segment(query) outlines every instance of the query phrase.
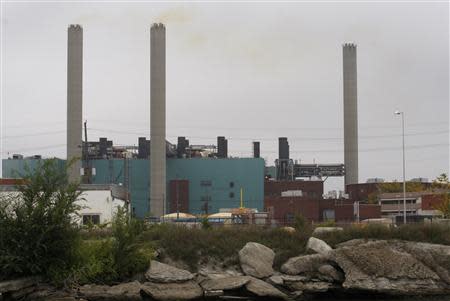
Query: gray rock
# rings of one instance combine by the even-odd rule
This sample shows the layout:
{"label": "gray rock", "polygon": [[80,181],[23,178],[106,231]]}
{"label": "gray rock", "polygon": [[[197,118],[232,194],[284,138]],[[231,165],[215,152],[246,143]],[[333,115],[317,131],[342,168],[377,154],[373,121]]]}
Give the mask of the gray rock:
{"label": "gray rock", "polygon": [[333,282],[333,281],[342,283],[344,281],[344,277],[343,273],[339,271],[335,268],[332,266],[328,264],[324,264],[326,265],[323,265],[318,268],[318,272],[324,277],[321,277],[325,280],[327,280]]}
{"label": "gray rock", "polygon": [[194,279],[194,275],[188,271],[177,268],[157,261],[152,260],[149,268],[145,274],[146,279],[152,282],[165,283],[182,282]]}
{"label": "gray rock", "polygon": [[410,254],[411,254],[418,260],[424,264],[436,273],[445,283],[450,285],[450,246],[439,245],[435,244],[424,243],[406,242],[398,242],[397,248]]}
{"label": "gray rock", "polygon": [[297,275],[301,273],[316,272],[319,267],[327,263],[329,259],[329,255],[319,254],[315,254],[311,255],[308,255],[290,258],[287,262],[282,265],[281,270],[283,273],[291,275]]}
{"label": "gray rock", "polygon": [[[450,259],[450,247],[445,247],[434,245],[420,246],[416,243],[393,242],[383,241],[375,241],[348,247],[342,247],[333,251],[332,258],[345,273],[345,280],[342,285],[345,289],[354,289],[396,295],[417,295],[418,292],[423,295],[430,294],[444,294],[450,292],[450,285],[433,270],[433,267],[426,266],[426,260],[418,260],[415,256],[425,256],[424,252],[434,253],[437,259],[433,259],[434,264],[443,261]],[[446,266],[441,266],[447,273],[449,268],[448,260]]]}
{"label": "gray rock", "polygon": [[113,300],[125,300],[130,301],[137,300],[135,301],[141,300],[140,294],[141,284],[137,281],[133,281],[135,282],[123,283],[114,286],[98,285],[85,285],[79,288],[79,295],[91,301],[102,300],[106,301]]}
{"label": "gray rock", "polygon": [[307,244],[306,248],[315,252],[315,253],[322,254],[328,254],[332,249],[327,243],[322,240],[318,239],[314,237],[310,237],[307,243]]}
{"label": "gray rock", "polygon": [[250,277],[246,276],[225,276],[227,277],[222,277],[211,279],[206,280],[200,283],[200,284],[205,291],[228,290],[232,290],[240,288],[247,284],[250,280]]}
{"label": "gray rock", "polygon": [[220,290],[213,290],[211,291],[204,291],[204,297],[208,298],[213,297],[223,296],[224,295],[224,291]]}
{"label": "gray rock", "polygon": [[290,290],[295,291],[301,291],[304,293],[318,293],[327,292],[328,290],[336,288],[337,286],[329,282],[325,282],[321,281],[312,282],[308,281],[308,282],[299,281],[297,282],[290,282],[286,285]]}
{"label": "gray rock", "polygon": [[262,278],[269,277],[274,273],[273,268],[273,263],[275,255],[274,251],[267,247],[261,244],[253,242],[248,242],[239,252],[239,256],[240,264],[244,274],[258,278]]}
{"label": "gray rock", "polygon": [[284,284],[284,281],[281,275],[274,275],[270,277],[266,280],[271,284],[280,286]]}
{"label": "gray rock", "polygon": [[156,283],[148,282],[144,283],[141,287],[141,295],[145,297],[145,296],[149,296],[155,300],[162,301],[174,301],[191,300],[203,297],[203,292],[200,286],[196,282],[192,281],[187,281],[180,283]]}
{"label": "gray rock", "polygon": [[274,299],[287,299],[287,295],[286,295],[270,284],[262,280],[252,277],[251,277],[249,282],[245,285],[245,288],[250,292],[260,297],[266,297]]}
{"label": "gray rock", "polygon": [[25,277],[27,278],[23,278],[12,280],[4,281],[0,282],[0,293],[10,292],[17,291],[36,285],[39,282],[40,278],[36,277]]}
{"label": "gray rock", "polygon": [[[76,295],[76,292],[68,292],[59,290],[56,288],[47,284],[40,284],[37,286],[32,288],[34,288],[34,289],[32,293],[26,294],[26,300],[35,301],[39,300],[40,301],[55,300],[63,298],[69,298]],[[20,297],[16,295],[12,294],[13,299],[20,299]]]}
{"label": "gray rock", "polygon": [[312,234],[314,236],[316,236],[327,233],[339,231],[343,231],[343,228],[339,227],[319,227],[315,228]]}
{"label": "gray rock", "polygon": [[351,239],[353,240],[346,241],[336,245],[335,247],[337,248],[346,247],[350,247],[360,245],[368,242],[372,242],[377,240],[369,239]]}

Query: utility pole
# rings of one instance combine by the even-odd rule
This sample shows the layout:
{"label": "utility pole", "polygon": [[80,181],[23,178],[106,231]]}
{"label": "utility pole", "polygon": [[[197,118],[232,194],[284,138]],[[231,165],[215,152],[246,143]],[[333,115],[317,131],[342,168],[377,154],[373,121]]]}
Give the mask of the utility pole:
{"label": "utility pole", "polygon": [[405,125],[405,121],[404,112],[398,110],[393,113],[396,115],[401,115],[402,119],[402,142],[403,172],[403,221],[405,225],[407,222],[406,197],[406,188],[405,169],[405,130],[404,132]]}
{"label": "utility pole", "polygon": [[176,184],[176,202],[177,218],[177,222],[179,218],[179,192],[178,188],[179,182],[178,177],[177,175]]}
{"label": "utility pole", "polygon": [[84,148],[85,161],[84,168],[84,172],[86,181],[89,185],[90,181],[91,183],[90,178],[89,157],[88,152],[88,146],[87,129],[87,119],[84,123],[84,133],[85,137]]}

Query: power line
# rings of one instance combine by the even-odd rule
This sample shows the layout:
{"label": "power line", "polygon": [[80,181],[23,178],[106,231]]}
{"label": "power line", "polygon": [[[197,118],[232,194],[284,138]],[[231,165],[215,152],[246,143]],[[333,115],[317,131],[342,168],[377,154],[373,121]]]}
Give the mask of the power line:
{"label": "power line", "polygon": [[[343,141],[343,137],[288,137],[292,142],[297,140],[302,141],[328,141],[332,140],[337,141]],[[111,133],[133,135],[148,135],[148,133],[132,131],[114,130],[105,129],[97,128],[89,128],[89,130],[96,132]],[[278,137],[271,138],[253,137],[233,137],[231,136],[226,139],[233,140],[243,140],[252,141],[256,140],[267,141],[277,141]],[[375,139],[396,138],[401,137],[401,134],[394,134],[390,135],[379,135],[359,136],[358,139]],[[437,135],[449,133],[448,129],[443,131],[423,132],[405,134],[405,136]],[[217,137],[195,136],[188,136],[189,138],[198,139],[214,139]],[[176,138],[179,136],[172,136],[168,135],[167,138]]]}
{"label": "power line", "polygon": [[[344,153],[344,149],[328,149],[326,150],[302,150],[290,151],[291,154],[312,153]],[[448,147],[450,146],[450,144],[426,144],[424,145],[414,145],[405,147],[406,150],[411,150],[429,148]],[[376,148],[358,149],[358,152],[366,152],[385,151],[398,150],[403,147],[378,147]],[[279,152],[276,150],[264,150],[260,152],[263,153],[277,154]],[[240,150],[236,150],[237,153],[249,153],[249,151]]]}
{"label": "power line", "polygon": [[61,130],[57,131],[44,132],[25,134],[21,135],[17,135],[3,136],[2,139],[14,139],[26,137],[43,136],[57,134],[66,133],[66,131],[64,130]]}
{"label": "power line", "polygon": [[53,149],[62,147],[66,147],[66,144],[55,144],[53,145],[48,145],[40,147],[26,148],[16,149],[5,151],[3,151],[3,154],[13,153],[26,152],[38,150]]}
{"label": "power line", "polygon": [[[343,131],[343,127],[276,127],[247,127],[246,125],[245,130],[294,130],[336,130]],[[169,128],[180,129],[194,129],[217,130],[242,130],[242,127],[221,127],[213,126],[215,127],[207,126],[172,126]],[[48,125],[63,124],[67,121],[55,121],[57,122],[32,123],[3,126],[3,128],[33,128],[37,125]],[[149,130],[149,123],[145,122],[138,122],[119,120],[111,120],[91,119],[89,120],[93,122],[106,123],[115,123],[135,125],[145,125]],[[444,125],[449,126],[449,122],[425,122],[423,123],[412,123],[408,124],[408,127],[423,126],[435,126]],[[397,129],[397,126],[375,125],[368,125],[364,126],[359,126],[358,129]]]}

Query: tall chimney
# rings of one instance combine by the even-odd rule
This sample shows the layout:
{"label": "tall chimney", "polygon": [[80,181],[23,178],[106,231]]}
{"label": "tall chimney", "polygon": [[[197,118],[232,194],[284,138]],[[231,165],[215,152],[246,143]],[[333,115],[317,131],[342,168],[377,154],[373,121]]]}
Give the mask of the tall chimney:
{"label": "tall chimney", "polygon": [[68,29],[68,46],[67,69],[67,161],[75,160],[68,171],[68,177],[70,182],[80,182],[80,174],[82,151],[82,77],[83,63],[82,59],[83,55],[83,28],[79,25],[70,25]]}
{"label": "tall chimney", "polygon": [[261,142],[255,141],[253,143],[253,157],[256,158],[260,158],[260,143]]}
{"label": "tall chimney", "polygon": [[289,159],[289,145],[287,137],[279,137],[279,159]]}
{"label": "tall chimney", "polygon": [[343,89],[344,111],[344,153],[345,175],[345,185],[358,183],[358,136],[357,101],[357,48],[355,44],[346,44],[343,45]]}
{"label": "tall chimney", "polygon": [[150,95],[151,99],[150,110],[150,125],[151,123],[150,132],[150,212],[154,217],[159,217],[165,214],[166,184],[166,123],[165,119],[166,85],[166,66],[165,43],[165,26],[160,23],[154,23],[151,28],[151,59],[150,82],[151,88]]}
{"label": "tall chimney", "polygon": [[227,158],[228,156],[228,143],[227,138],[226,140],[224,136],[218,136],[217,139],[217,157],[220,158]]}

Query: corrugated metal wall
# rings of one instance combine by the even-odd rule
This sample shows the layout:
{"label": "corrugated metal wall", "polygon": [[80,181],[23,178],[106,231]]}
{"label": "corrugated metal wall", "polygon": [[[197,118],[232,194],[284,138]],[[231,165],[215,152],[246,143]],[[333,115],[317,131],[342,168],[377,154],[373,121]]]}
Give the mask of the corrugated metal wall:
{"label": "corrugated metal wall", "polygon": [[[237,208],[240,204],[240,190],[242,186],[245,207],[263,210],[264,190],[264,160],[260,158],[233,158],[225,159],[194,158],[190,159],[167,159],[167,182],[178,179],[189,181],[189,211],[194,214],[218,212],[222,208]],[[149,208],[149,159],[133,159],[128,161],[128,172],[130,176],[127,182],[130,186],[130,195],[136,216],[143,217],[147,215]],[[93,184],[121,183],[125,185],[125,161],[121,159],[110,160],[102,159],[90,161],[96,172],[92,179]],[[3,160],[3,176],[6,178],[21,177],[17,175],[24,173],[24,166],[28,165],[32,170],[39,160],[23,159],[25,160]],[[65,161],[59,159],[59,163],[63,166]],[[166,200],[167,205],[170,197],[168,193]],[[169,211],[168,204],[165,211]],[[19,173],[14,173],[15,169]]]}

